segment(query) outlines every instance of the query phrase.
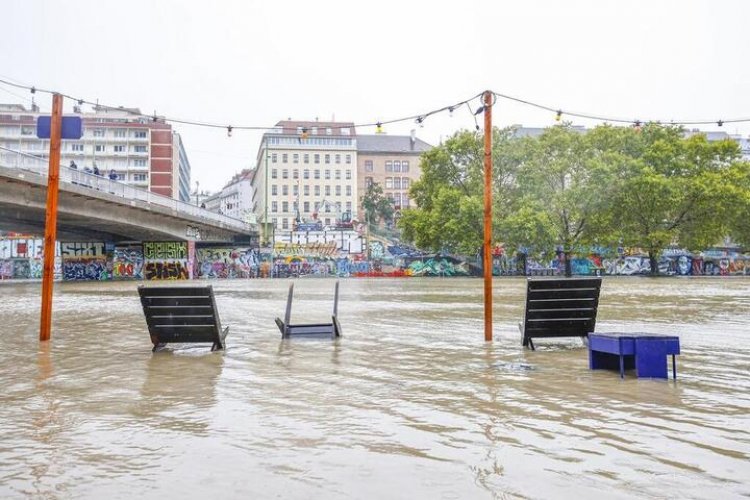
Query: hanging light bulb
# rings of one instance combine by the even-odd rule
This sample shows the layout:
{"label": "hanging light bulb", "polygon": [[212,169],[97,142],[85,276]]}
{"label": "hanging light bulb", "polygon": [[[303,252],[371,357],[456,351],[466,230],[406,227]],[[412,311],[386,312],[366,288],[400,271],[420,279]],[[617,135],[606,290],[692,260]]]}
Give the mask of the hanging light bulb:
{"label": "hanging light bulb", "polygon": [[556,112],[555,121],[560,122],[561,120],[562,115],[562,111],[560,110],[559,110]]}
{"label": "hanging light bulb", "polygon": [[415,122],[422,128],[424,127],[423,123],[425,118],[423,117],[425,116],[420,116],[416,118]]}
{"label": "hanging light bulb", "polygon": [[378,122],[376,124],[376,134],[382,134],[383,132],[382,123]]}
{"label": "hanging light bulb", "polygon": [[452,106],[448,108],[449,112],[449,117],[451,118],[453,117],[454,107],[453,108]]}
{"label": "hanging light bulb", "polygon": [[232,133],[233,127],[231,126],[227,126],[227,137],[232,137]]}
{"label": "hanging light bulb", "polygon": [[640,120],[636,120],[633,125],[634,129],[639,132],[641,131],[641,122]]}
{"label": "hanging light bulb", "polygon": [[718,127],[722,127],[724,122],[721,120],[720,119],[717,123]]}

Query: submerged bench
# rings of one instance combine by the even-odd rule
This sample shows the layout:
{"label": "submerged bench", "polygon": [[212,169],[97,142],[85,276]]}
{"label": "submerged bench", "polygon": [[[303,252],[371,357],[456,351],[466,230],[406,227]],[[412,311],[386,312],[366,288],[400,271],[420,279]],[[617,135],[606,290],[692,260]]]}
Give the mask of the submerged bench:
{"label": "submerged bench", "polygon": [[644,333],[589,333],[589,361],[590,369],[619,369],[620,377],[624,378],[625,369],[635,369],[637,378],[668,378],[667,356],[672,355],[672,366],[673,378],[676,379],[676,364],[675,355],[680,354],[679,337],[673,336]]}
{"label": "submerged bench", "polygon": [[341,328],[337,316],[337,311],[339,291],[339,282],[336,280],[335,287],[332,323],[326,323],[290,324],[293,297],[294,283],[290,284],[285,314],[284,321],[277,317],[275,321],[282,334],[282,338],[288,338],[294,336],[321,336],[330,335],[332,339],[341,336]]}
{"label": "submerged bench", "polygon": [[212,343],[211,351],[224,349],[224,339],[228,333],[229,327],[222,329],[219,317],[212,286],[148,286],[140,285],[138,291],[153,345],[154,352],[163,347],[168,343]]}
{"label": "submerged bench", "polygon": [[584,338],[594,330],[601,284],[601,277],[593,278],[528,278],[527,283],[527,291],[523,324],[518,324],[522,334],[522,345],[535,350],[533,338],[572,337],[576,336]]}

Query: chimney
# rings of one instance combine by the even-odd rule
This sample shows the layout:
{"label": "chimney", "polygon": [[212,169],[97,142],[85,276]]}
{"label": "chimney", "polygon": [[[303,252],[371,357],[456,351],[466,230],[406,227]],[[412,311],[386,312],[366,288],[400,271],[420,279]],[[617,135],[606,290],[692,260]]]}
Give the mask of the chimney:
{"label": "chimney", "polygon": [[410,132],[410,149],[413,151],[415,148],[416,138],[415,133],[416,133],[415,129],[412,129]]}

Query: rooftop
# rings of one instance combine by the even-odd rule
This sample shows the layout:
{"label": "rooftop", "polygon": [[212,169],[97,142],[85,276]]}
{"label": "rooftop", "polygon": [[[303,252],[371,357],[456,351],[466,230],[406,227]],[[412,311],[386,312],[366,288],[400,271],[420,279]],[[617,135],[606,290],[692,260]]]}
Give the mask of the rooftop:
{"label": "rooftop", "polygon": [[394,153],[398,152],[415,153],[421,153],[429,150],[433,147],[424,141],[415,137],[413,140],[411,136],[395,136],[384,134],[377,134],[375,135],[361,135],[357,137],[357,151],[361,153]]}

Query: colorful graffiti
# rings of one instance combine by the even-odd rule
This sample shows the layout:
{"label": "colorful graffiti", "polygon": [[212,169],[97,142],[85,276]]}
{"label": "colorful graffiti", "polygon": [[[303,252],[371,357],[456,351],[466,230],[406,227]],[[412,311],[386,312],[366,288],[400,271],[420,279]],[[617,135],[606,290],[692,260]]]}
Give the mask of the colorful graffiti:
{"label": "colorful graffiti", "polygon": [[106,252],[106,246],[104,242],[60,242],[60,250],[62,261],[62,276],[64,280],[69,281],[92,280],[107,280],[111,277],[108,265],[111,261]]}
{"label": "colorful graffiti", "polygon": [[114,279],[143,279],[143,275],[144,257],[141,245],[128,245],[126,246],[115,246],[113,256],[112,275]]}
{"label": "colorful graffiti", "polygon": [[296,255],[311,257],[331,257],[338,253],[337,245],[335,241],[329,241],[325,242],[303,243],[289,243],[277,242],[274,246],[274,253],[285,256]]}
{"label": "colorful graffiti", "polygon": [[222,278],[226,279],[245,278],[253,278],[258,276],[259,272],[259,257],[257,251],[250,248],[245,247],[243,248],[199,248],[196,250],[197,258],[197,271],[196,276],[200,278]]}
{"label": "colorful graffiti", "polygon": [[468,267],[466,263],[444,258],[430,258],[426,260],[413,260],[404,273],[408,276],[466,276],[469,274]]}
{"label": "colorful graffiti", "polygon": [[143,275],[146,280],[185,280],[190,279],[189,260],[189,255],[187,242],[144,242],[143,246],[144,268]]}

